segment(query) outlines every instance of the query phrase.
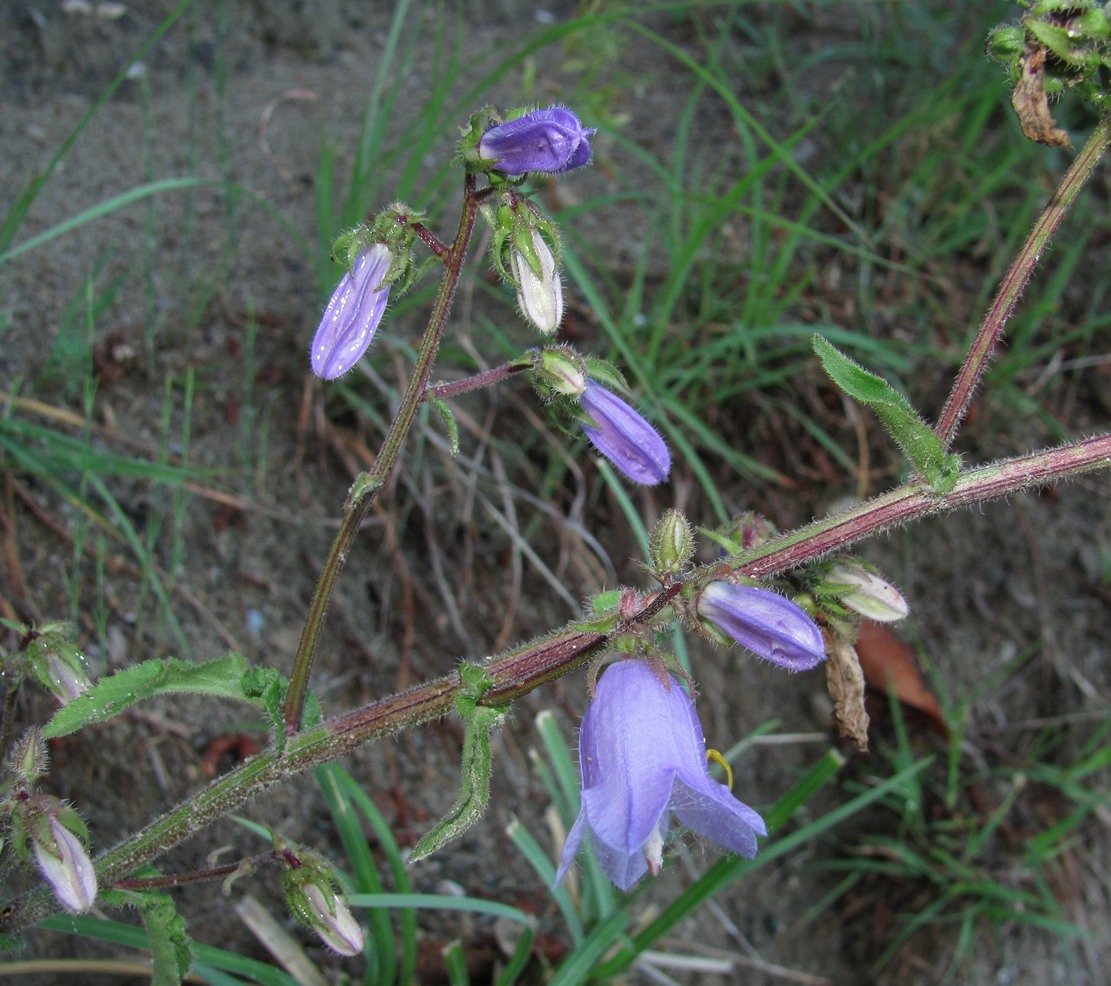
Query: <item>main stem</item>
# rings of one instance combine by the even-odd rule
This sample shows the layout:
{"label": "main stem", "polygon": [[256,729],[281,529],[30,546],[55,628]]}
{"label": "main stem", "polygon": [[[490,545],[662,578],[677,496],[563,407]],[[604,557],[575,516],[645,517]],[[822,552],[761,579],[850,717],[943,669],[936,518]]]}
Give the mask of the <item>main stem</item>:
{"label": "main stem", "polygon": [[[96,869],[100,885],[109,885],[172,848],[247,801],[264,788],[315,765],[330,761],[385,735],[450,713],[462,686],[458,673],[454,673],[334,718],[290,737],[281,756],[273,748],[242,764],[97,860]],[[731,560],[730,567],[737,575],[771,577],[861,539],[920,518],[1052,483],[1088,471],[1111,468],[1111,433],[1094,438],[966,471],[950,493],[940,497],[917,482],[905,485],[857,507],[762,543]],[[484,667],[492,686],[483,695],[482,704],[503,705],[578,667],[605,648],[610,636],[571,624],[552,634],[488,660]],[[50,889],[39,889],[9,903],[0,915],[0,934],[12,934],[46,917],[58,907]],[[616,632],[653,620],[686,586],[721,571],[720,562],[697,569],[682,580],[641,598],[639,607]]]}
{"label": "main stem", "polygon": [[946,449],[951,445],[1007,323],[1032,275],[1043,251],[1111,142],[1111,114],[1104,113],[1090,137],[1062,179],[1050,200],[1039,216],[1019,253],[1009,268],[967,354],[944,407],[935,430]]}
{"label": "main stem", "polygon": [[290,678],[283,709],[286,734],[291,735],[299,731],[321,629],[331,603],[337,583],[359,529],[394,467],[424,395],[450,310],[475,222],[478,206],[475,177],[468,173],[465,179],[463,203],[458,229],[451,247],[442,255],[444,271],[412,373],[400,406],[372,468],[357,479],[347,503],[344,519],[325,560],[321,575],[309,607]]}

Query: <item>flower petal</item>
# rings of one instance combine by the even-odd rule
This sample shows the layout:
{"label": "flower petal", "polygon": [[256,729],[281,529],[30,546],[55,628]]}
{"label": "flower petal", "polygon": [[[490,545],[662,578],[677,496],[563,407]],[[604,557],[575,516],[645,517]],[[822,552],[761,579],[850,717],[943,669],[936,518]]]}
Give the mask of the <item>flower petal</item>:
{"label": "flower petal", "polygon": [[677,777],[672,802],[672,810],[681,822],[699,835],[721,845],[730,851],[749,859],[754,858],[758,852],[757,835],[767,835],[765,822],[757,812],[734,797],[728,788],[707,776],[705,783],[693,785],[682,777]]}
{"label": "flower petal", "polygon": [[671,459],[669,450],[658,432],[629,404],[598,383],[588,379],[586,389],[580,397],[580,405],[595,425],[582,423],[583,430],[593,445],[601,453],[630,480],[647,485],[654,485],[664,481],[670,472]]}
{"label": "flower petal", "polygon": [[313,373],[329,381],[348,371],[366,352],[385,310],[389,294],[389,285],[382,285],[393,261],[390,252],[384,244],[377,243],[360,252],[351,271],[344,275],[332,295],[313,340],[310,356]]}
{"label": "flower petal", "polygon": [[561,173],[588,163],[591,155],[589,140],[596,130],[584,128],[576,115],[565,107],[552,107],[544,110],[537,110],[493,127],[484,133],[478,145],[478,152],[483,160],[492,161],[495,169],[511,175],[518,175],[533,171],[545,173]]}
{"label": "flower petal", "polygon": [[791,670],[806,670],[814,667],[825,658],[825,646],[820,629],[801,608],[779,594],[754,587],[721,582],[710,582],[702,591],[697,606],[699,614],[737,642],[762,657]]}

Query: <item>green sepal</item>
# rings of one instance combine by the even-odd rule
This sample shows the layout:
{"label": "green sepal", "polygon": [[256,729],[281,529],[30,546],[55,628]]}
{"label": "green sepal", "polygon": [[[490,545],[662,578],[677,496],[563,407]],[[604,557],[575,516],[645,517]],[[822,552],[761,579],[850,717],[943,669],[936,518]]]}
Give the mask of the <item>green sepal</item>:
{"label": "green sepal", "polygon": [[453,457],[458,456],[460,449],[458,425],[454,414],[447,402],[440,398],[427,396],[426,401],[439,415],[448,434],[450,452]]}
{"label": "green sepal", "polygon": [[574,629],[584,632],[593,632],[609,634],[616,630],[620,622],[619,606],[621,597],[621,590],[608,590],[598,594],[590,600],[592,614],[579,621],[572,623]]}
{"label": "green sepal", "polygon": [[920,475],[922,475],[935,493],[942,495],[953,490],[959,476],[960,456],[946,453],[938,437],[914,410],[906,399],[880,377],[866,370],[819,335],[814,335],[813,348],[827,373],[836,385],[849,396],[870,408]]}
{"label": "green sepal", "polygon": [[459,670],[465,689],[456,697],[456,710],[466,724],[461,766],[460,793],[453,807],[443,819],[417,843],[410,856],[410,863],[424,858],[459,837],[477,822],[488,802],[492,760],[490,737],[508,715],[509,706],[485,706],[477,704],[481,694],[489,688],[491,682],[483,667],[465,663]]}
{"label": "green sepal", "polygon": [[[107,889],[100,890],[100,899],[109,906],[121,907],[130,906],[138,908],[148,937],[153,964],[151,986],[180,986],[192,963],[192,943],[187,933],[185,921],[180,915],[171,896],[156,890],[131,891]],[[157,875],[157,870],[146,868],[135,875]]]}
{"label": "green sepal", "polygon": [[246,658],[240,654],[231,652],[218,658],[200,663],[171,658],[149,660],[121,670],[110,676],[99,680],[85,693],[59,709],[42,731],[43,737],[50,739],[68,735],[91,723],[108,721],[140,701],[162,694],[202,694],[249,703],[265,708],[259,696],[249,693],[245,685],[248,668]]}

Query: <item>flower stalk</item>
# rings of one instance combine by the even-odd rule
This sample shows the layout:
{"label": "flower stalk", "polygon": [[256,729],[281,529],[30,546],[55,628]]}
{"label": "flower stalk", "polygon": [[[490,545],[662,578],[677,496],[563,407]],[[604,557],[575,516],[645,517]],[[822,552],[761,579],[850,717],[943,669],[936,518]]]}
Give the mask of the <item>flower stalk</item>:
{"label": "flower stalk", "polygon": [[[155,859],[280,780],[346,754],[374,740],[450,713],[463,687],[458,673],[453,673],[331,719],[289,737],[281,755],[274,747],[240,765],[95,861],[97,877],[102,885],[111,885],[145,862]],[[862,505],[757,544],[730,559],[728,567],[736,576],[769,578],[859,540],[915,520],[986,500],[1011,495],[1089,471],[1111,468],[1111,438],[1108,434],[976,468],[962,474],[951,492],[940,497],[917,483],[907,484]],[[482,696],[481,705],[503,705],[583,665],[604,647],[612,634],[584,631],[572,624],[548,636],[490,659],[484,666],[492,685]],[[44,887],[12,901],[0,918],[0,934],[12,934],[46,917],[57,907],[52,892]],[[624,617],[624,626],[647,623],[677,598],[684,585],[723,568],[718,561],[639,599],[637,610]]]}
{"label": "flower stalk", "polygon": [[1008,269],[989,310],[975,336],[944,406],[935,430],[945,448],[950,447],[967,412],[973,396],[994,353],[1004,330],[1033,274],[1042,253],[1071,207],[1076,196],[1090,177],[1111,143],[1111,113],[1104,112],[1094,131],[1061,180],[1049,202],[1040,214],[1017,256]]}
{"label": "flower stalk", "polygon": [[447,321],[476,218],[481,193],[476,192],[475,176],[468,173],[465,178],[463,202],[458,229],[452,245],[442,257],[444,271],[409,382],[397,413],[388,431],[373,467],[356,480],[347,508],[341,527],[326,558],[308,613],[296,655],[283,710],[287,736],[300,730],[309,681],[322,627],[339,577],[359,529],[394,467],[425,392]]}

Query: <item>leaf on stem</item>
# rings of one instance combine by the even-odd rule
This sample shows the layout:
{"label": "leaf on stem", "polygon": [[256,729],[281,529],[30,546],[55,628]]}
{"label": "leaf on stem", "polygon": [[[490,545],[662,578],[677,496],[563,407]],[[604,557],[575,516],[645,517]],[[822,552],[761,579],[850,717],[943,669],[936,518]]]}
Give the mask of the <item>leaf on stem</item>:
{"label": "leaf on stem", "polygon": [[204,694],[265,707],[259,696],[247,688],[248,666],[244,655],[230,652],[222,657],[200,663],[170,658],[149,660],[121,670],[110,676],[99,680],[84,693],[60,709],[42,730],[43,736],[48,739],[65,736],[91,723],[105,721],[117,716],[138,702],[160,694],[181,693]]}
{"label": "leaf on stem", "polygon": [[935,493],[944,494],[952,490],[959,476],[960,456],[946,454],[939,438],[914,410],[906,399],[880,377],[866,370],[819,335],[814,335],[812,347],[832,381],[849,396],[870,408],[920,475],[924,477]]}
{"label": "leaf on stem", "polygon": [[483,706],[478,704],[478,698],[489,685],[483,670],[475,665],[464,665],[461,671],[467,691],[459,695],[456,701],[457,710],[465,721],[465,730],[459,796],[454,806],[442,820],[416,844],[410,856],[410,863],[424,858],[460,836],[478,821],[488,802],[492,760],[490,745],[490,735],[505,719],[509,710],[508,706]]}

